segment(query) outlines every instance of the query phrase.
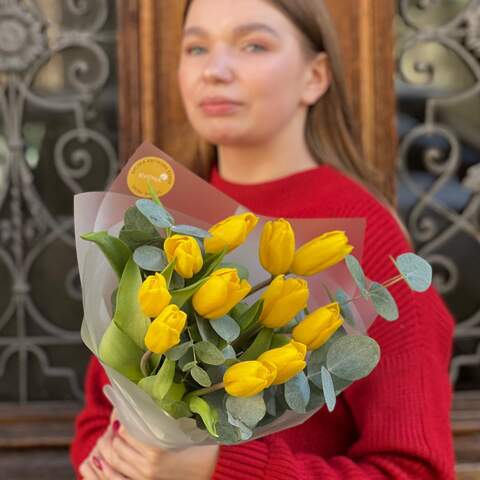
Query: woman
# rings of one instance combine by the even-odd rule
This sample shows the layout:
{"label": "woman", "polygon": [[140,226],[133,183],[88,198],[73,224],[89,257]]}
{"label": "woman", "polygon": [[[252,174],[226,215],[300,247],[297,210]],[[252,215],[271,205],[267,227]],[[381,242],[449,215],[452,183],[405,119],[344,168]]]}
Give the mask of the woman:
{"label": "woman", "polygon": [[[189,119],[206,146],[201,151],[208,177],[214,185],[258,214],[281,217],[366,217],[367,225],[363,264],[368,277],[382,282],[397,273],[388,258],[411,250],[391,207],[379,192],[380,180],[359,156],[345,95],[333,33],[321,0],[192,0],[187,4],[179,77],[182,96]],[[400,319],[390,326],[379,317],[368,333],[381,344],[382,360],[370,376],[355,383],[340,396],[332,414],[323,409],[303,425],[262,439],[231,447],[196,447],[174,452],[153,448],[136,441],[111,415],[111,408],[101,389],[108,380],[96,359],[91,361],[86,380],[86,407],[77,420],[77,434],[71,451],[74,464],[84,479],[286,479],[409,479],[454,479],[449,414],[451,394],[448,376],[453,320],[434,287],[422,294],[413,294],[403,282],[390,288],[399,305]]]}

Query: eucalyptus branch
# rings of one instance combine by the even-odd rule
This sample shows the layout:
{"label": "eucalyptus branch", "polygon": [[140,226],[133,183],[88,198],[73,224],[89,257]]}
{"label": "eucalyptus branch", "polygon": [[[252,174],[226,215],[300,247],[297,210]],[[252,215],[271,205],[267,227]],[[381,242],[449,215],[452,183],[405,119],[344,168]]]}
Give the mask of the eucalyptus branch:
{"label": "eucalyptus branch", "polygon": [[257,284],[258,285],[253,286],[251,290],[247,295],[246,297],[247,297],[266,287],[271,283],[272,279],[271,278],[264,281]]}
{"label": "eucalyptus branch", "polygon": [[[402,275],[398,275],[394,277],[393,277],[382,284],[383,287],[387,288],[403,280],[403,276]],[[361,298],[362,298],[362,295],[357,295],[359,296],[354,297],[342,304],[345,305]]]}
{"label": "eucalyptus branch", "polygon": [[193,391],[188,394],[188,397],[205,395],[219,390],[224,389],[225,385],[222,381],[221,383],[215,384],[209,387],[207,387]]}

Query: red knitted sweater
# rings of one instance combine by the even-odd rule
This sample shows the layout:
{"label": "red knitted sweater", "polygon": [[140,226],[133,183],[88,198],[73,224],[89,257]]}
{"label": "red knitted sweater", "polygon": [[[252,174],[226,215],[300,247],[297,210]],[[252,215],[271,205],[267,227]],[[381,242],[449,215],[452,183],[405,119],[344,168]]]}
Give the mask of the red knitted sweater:
{"label": "red knitted sweater", "polygon": [[[221,447],[214,480],[249,480],[260,479],[283,480],[301,479],[342,480],[423,480],[454,480],[454,462],[449,417],[451,394],[448,371],[452,342],[453,319],[434,287],[423,293],[412,293],[403,281],[389,288],[399,306],[400,318],[390,325],[380,317],[376,319],[368,333],[380,343],[382,355],[379,364],[369,377],[356,382],[339,396],[334,411],[330,414],[325,407],[302,425],[265,438],[237,446]],[[360,185],[327,164],[277,180],[251,185],[242,185],[224,181],[215,168],[212,173],[212,184],[258,214],[288,218],[365,217],[367,221],[363,265],[366,275],[376,281],[382,282],[398,274],[389,258],[411,250],[397,223],[386,209]],[[86,378],[85,407],[76,421],[76,435],[70,453],[76,471],[108,424],[111,407],[101,389],[108,380],[97,359],[91,359]]]}

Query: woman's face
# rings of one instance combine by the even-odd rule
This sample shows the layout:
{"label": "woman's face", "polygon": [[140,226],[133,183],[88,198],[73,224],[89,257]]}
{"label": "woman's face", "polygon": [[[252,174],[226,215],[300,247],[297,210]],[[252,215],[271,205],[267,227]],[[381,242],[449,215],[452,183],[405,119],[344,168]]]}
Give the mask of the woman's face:
{"label": "woman's face", "polygon": [[301,43],[301,36],[297,29],[279,10],[262,0],[195,0],[190,8],[185,25],[178,76],[182,97],[189,120],[196,131],[209,142],[219,145],[251,145],[267,142],[288,125],[293,118],[306,110],[305,86],[309,65]]}

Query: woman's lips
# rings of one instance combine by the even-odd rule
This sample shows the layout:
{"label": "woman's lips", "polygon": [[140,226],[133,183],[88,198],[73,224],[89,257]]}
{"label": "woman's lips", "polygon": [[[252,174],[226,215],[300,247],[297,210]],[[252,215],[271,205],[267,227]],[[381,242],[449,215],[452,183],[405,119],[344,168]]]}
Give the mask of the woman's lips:
{"label": "woman's lips", "polygon": [[226,101],[219,101],[206,101],[201,103],[200,107],[205,114],[211,116],[216,116],[227,115],[235,113],[242,106],[238,102]]}

